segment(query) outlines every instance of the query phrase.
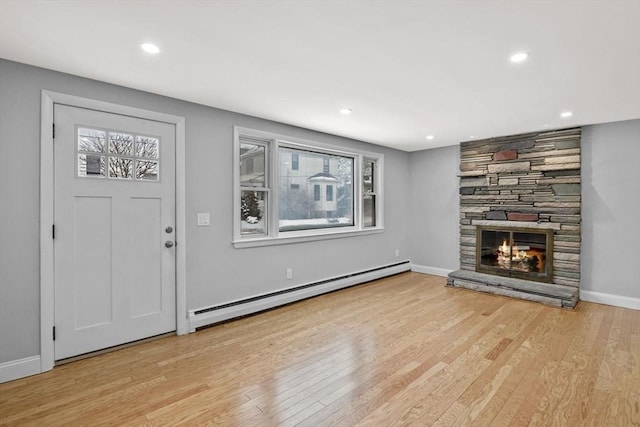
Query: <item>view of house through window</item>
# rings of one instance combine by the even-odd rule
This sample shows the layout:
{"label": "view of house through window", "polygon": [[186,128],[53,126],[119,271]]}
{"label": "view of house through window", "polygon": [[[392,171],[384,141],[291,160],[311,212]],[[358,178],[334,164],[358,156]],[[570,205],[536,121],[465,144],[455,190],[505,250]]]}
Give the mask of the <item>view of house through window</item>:
{"label": "view of house through window", "polygon": [[288,147],[281,147],[278,151],[279,174],[278,178],[279,190],[279,231],[288,231],[349,226],[354,226],[353,186],[354,158],[302,150]]}
{"label": "view of house through window", "polygon": [[235,145],[237,163],[235,167],[235,204],[234,235],[236,240],[276,239],[288,237],[319,236],[340,231],[358,232],[382,227],[381,214],[378,204],[381,203],[379,183],[381,176],[382,156],[374,153],[347,152],[338,147],[318,146],[308,141],[285,141],[265,132],[245,130],[236,134]]}

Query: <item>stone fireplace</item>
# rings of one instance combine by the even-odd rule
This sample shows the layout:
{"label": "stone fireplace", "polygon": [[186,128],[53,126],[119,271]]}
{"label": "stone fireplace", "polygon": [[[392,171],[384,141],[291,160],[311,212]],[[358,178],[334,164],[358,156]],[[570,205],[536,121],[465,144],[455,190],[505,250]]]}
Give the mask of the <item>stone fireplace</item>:
{"label": "stone fireplace", "polygon": [[525,299],[570,308],[577,303],[580,283],[581,165],[580,144],[581,128],[574,128],[466,142],[460,145],[460,269],[449,275],[448,285]]}

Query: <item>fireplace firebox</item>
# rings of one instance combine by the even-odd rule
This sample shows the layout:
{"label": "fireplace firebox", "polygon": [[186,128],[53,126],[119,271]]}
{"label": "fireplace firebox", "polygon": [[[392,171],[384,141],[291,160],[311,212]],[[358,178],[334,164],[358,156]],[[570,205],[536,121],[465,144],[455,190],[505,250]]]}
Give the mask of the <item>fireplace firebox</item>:
{"label": "fireplace firebox", "polygon": [[476,271],[484,273],[518,278],[543,282],[553,282],[553,230],[511,227],[507,228],[490,226],[477,226],[476,233]]}

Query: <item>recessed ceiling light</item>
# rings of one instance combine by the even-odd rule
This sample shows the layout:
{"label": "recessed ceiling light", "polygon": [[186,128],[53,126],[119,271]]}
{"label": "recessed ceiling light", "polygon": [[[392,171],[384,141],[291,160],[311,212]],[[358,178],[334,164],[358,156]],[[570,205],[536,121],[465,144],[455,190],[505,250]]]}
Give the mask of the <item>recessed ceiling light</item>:
{"label": "recessed ceiling light", "polygon": [[141,49],[146,52],[152,54],[156,54],[160,52],[160,50],[158,46],[154,44],[148,43],[144,43],[140,45]]}
{"label": "recessed ceiling light", "polygon": [[566,118],[570,117],[574,114],[570,111],[565,111],[560,114],[561,117]]}
{"label": "recessed ceiling light", "polygon": [[514,54],[510,57],[510,61],[514,63],[519,63],[525,61],[528,57],[528,53],[524,52],[521,52]]}
{"label": "recessed ceiling light", "polygon": [[352,109],[348,108],[342,108],[340,111],[341,114],[346,115],[350,114],[352,113]]}
{"label": "recessed ceiling light", "polygon": [[429,135],[427,136],[426,137],[427,140],[432,140],[434,139],[434,135]]}

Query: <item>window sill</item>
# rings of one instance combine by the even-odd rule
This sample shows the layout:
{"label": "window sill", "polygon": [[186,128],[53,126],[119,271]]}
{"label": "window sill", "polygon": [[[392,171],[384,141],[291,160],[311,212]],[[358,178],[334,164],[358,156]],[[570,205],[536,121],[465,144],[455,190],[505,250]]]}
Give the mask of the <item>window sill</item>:
{"label": "window sill", "polygon": [[259,238],[235,240],[234,239],[233,244],[236,249],[245,248],[289,244],[334,239],[360,236],[374,234],[378,234],[384,232],[384,228],[380,227],[362,230],[354,231],[340,231],[328,233],[314,234],[299,236],[282,236],[275,238]]}

